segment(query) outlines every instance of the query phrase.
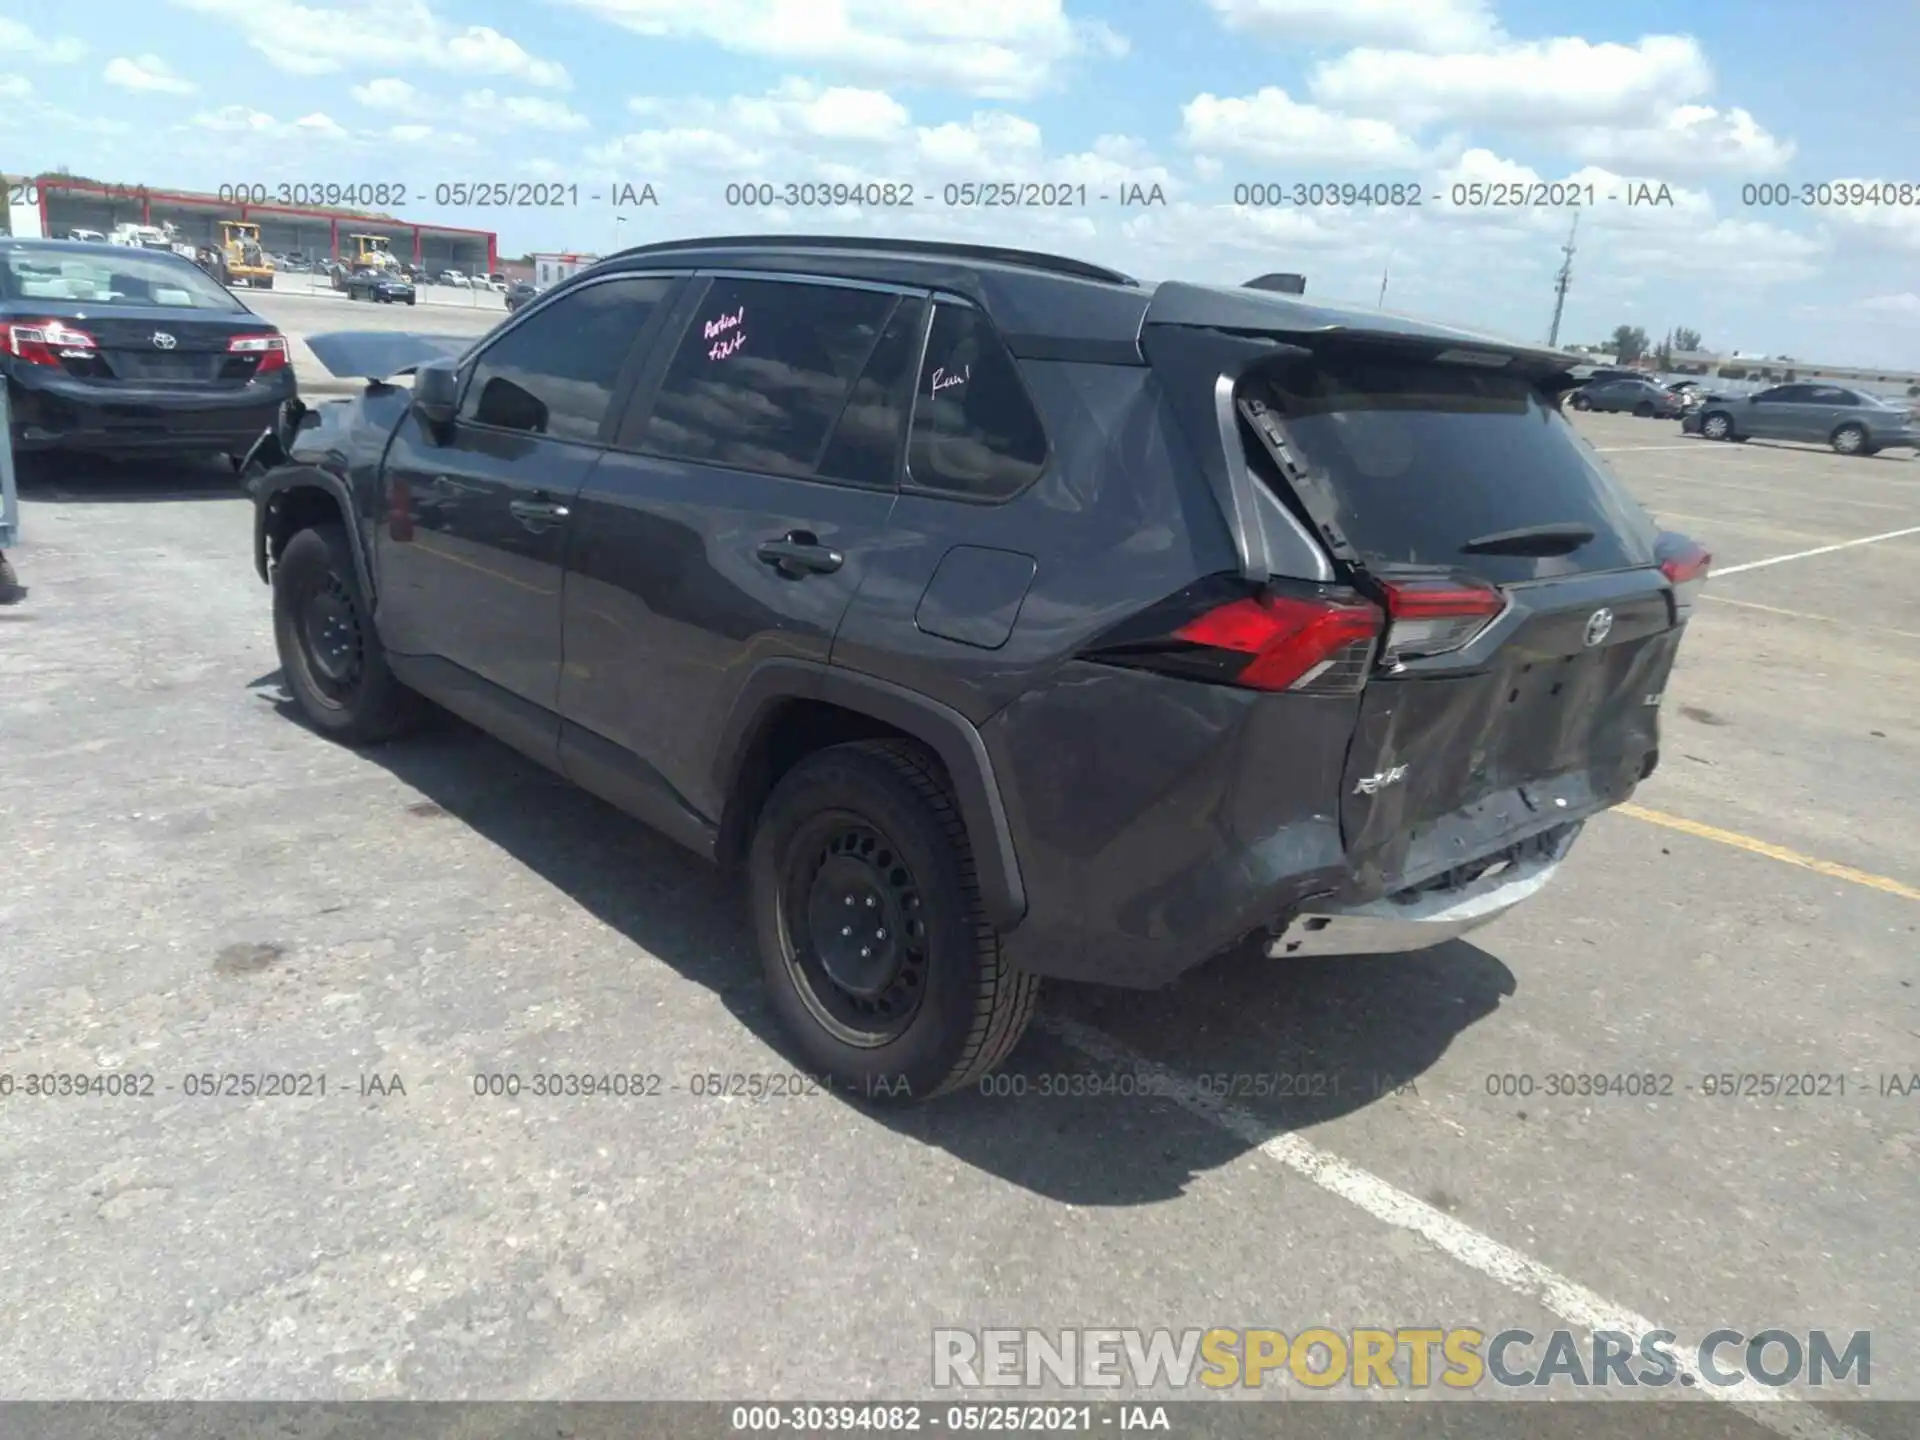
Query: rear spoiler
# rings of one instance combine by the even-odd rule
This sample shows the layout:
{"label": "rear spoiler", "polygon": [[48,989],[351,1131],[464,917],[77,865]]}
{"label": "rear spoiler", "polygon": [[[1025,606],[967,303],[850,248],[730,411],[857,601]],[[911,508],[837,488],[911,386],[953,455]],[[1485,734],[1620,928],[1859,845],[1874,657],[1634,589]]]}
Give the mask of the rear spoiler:
{"label": "rear spoiler", "polygon": [[1508,366],[1537,380],[1566,374],[1580,363],[1578,355],[1381,311],[1353,310],[1315,304],[1259,282],[1296,277],[1264,276],[1246,285],[1231,289],[1167,281],[1156,287],[1142,322],[1143,330],[1157,326],[1181,326],[1271,337],[1278,341],[1310,344],[1317,339],[1343,338],[1422,350],[1428,357],[1499,368]]}
{"label": "rear spoiler", "polygon": [[478,342],[479,337],[423,334],[387,331],[337,332],[309,337],[306,344],[324,369],[336,378],[378,381],[409,373],[430,362],[446,358],[460,358]]}

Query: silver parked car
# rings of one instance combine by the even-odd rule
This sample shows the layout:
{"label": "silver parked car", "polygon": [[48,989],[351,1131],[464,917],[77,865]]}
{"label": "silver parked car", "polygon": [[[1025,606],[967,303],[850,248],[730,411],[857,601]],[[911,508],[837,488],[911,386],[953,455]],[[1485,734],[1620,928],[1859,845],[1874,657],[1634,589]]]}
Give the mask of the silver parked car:
{"label": "silver parked car", "polygon": [[1676,394],[1649,379],[1634,377],[1591,381],[1573,392],[1568,401],[1577,410],[1611,413],[1628,412],[1644,417],[1672,418],[1681,414],[1682,402]]}
{"label": "silver parked car", "polygon": [[1839,454],[1866,456],[1888,448],[1920,449],[1920,430],[1909,407],[1841,386],[1808,383],[1788,383],[1743,396],[1711,395],[1683,419],[1683,430],[1715,440],[1744,441],[1753,437],[1829,444]]}

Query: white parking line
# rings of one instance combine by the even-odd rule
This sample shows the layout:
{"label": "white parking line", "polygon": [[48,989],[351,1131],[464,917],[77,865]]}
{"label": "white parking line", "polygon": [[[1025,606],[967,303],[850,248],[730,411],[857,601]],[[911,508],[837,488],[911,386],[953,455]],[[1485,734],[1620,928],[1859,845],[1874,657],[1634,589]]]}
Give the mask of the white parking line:
{"label": "white parking line", "polygon": [[1799,559],[1811,557],[1909,535],[1920,534],[1920,525],[1904,529],[1837,543],[1715,570],[1710,573],[1716,578]]}
{"label": "white parking line", "polygon": [[[1670,1329],[1615,1303],[1403,1191],[1383,1179],[1292,1133],[1273,1134],[1274,1127],[1097,1029],[1073,1020],[1042,1014],[1036,1023],[1075,1049],[1106,1066],[1131,1070],[1181,1107],[1258,1148],[1262,1154],[1382,1222],[1416,1234],[1466,1266],[1583,1329],[1643,1333]],[[1790,1400],[1749,1380],[1727,1387],[1701,1385],[1698,1369],[1677,1357],[1698,1351],[1697,1345],[1676,1344],[1676,1369],[1691,1380],[1690,1391],[1727,1404],[1774,1433],[1796,1440],[1869,1440],[1866,1436],[1805,1403]]]}
{"label": "white parking line", "polygon": [[1686,444],[1666,445],[1651,445],[1592,447],[1600,453],[1622,453],[1652,451],[1668,451],[1701,448],[1701,441]]}

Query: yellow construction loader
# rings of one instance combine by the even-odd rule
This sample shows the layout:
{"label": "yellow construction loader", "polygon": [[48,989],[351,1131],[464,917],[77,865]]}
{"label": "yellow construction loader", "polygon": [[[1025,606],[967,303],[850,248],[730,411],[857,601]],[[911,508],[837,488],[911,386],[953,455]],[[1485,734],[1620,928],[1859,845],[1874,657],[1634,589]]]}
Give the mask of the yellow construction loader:
{"label": "yellow construction loader", "polygon": [[220,221],[221,241],[219,254],[222,282],[228,285],[244,284],[259,288],[273,288],[275,268],[261,245],[259,226],[255,223],[239,221]]}

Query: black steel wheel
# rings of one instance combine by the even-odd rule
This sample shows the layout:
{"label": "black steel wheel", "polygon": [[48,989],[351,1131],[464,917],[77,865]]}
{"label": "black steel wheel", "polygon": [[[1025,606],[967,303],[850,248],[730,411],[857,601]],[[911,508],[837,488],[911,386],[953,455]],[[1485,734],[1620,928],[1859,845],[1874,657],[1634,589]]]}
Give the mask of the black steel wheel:
{"label": "black steel wheel", "polygon": [[928,963],[928,938],[916,881],[897,847],[869,823],[851,812],[825,812],[816,816],[789,841],[782,878],[782,957],[799,995],[818,1023],[846,1044],[869,1049],[896,1039],[910,1024],[924,998]]}
{"label": "black steel wheel", "polygon": [[287,683],[303,713],[317,728],[348,743],[369,744],[396,737],[417,719],[420,700],[393,676],[363,595],[345,529],[335,523],[303,530],[289,540],[272,570],[276,643]]}
{"label": "black steel wheel", "polygon": [[858,1096],[880,1101],[920,1101],[976,1081],[1002,1061],[1023,1033],[1037,1003],[1039,981],[1010,964],[982,910],[970,840],[939,763],[911,742],[888,740],[834,746],[807,756],[782,777],[759,812],[748,862],[755,922],[771,1003],[808,1067]]}

